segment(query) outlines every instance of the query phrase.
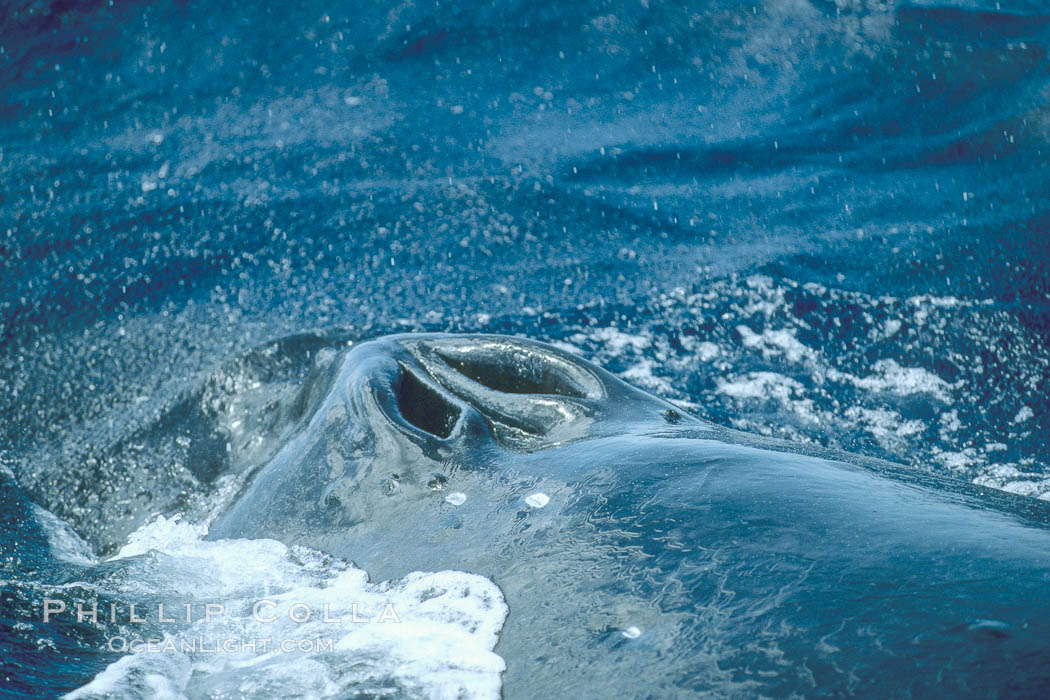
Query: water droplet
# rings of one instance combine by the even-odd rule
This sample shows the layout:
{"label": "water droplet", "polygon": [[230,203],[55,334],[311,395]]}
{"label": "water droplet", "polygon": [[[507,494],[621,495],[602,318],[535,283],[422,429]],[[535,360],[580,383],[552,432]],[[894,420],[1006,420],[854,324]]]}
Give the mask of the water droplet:
{"label": "water droplet", "polygon": [[465,494],[461,492],[453,492],[446,496],[445,501],[455,506],[461,505],[465,502],[467,498]]}
{"label": "water droplet", "polygon": [[638,627],[634,626],[630,626],[622,630],[621,633],[625,638],[630,639],[635,639],[641,636],[642,632]]}
{"label": "water droplet", "polygon": [[538,492],[528,496],[524,499],[526,504],[534,508],[542,508],[548,504],[550,500],[549,496],[546,493]]}

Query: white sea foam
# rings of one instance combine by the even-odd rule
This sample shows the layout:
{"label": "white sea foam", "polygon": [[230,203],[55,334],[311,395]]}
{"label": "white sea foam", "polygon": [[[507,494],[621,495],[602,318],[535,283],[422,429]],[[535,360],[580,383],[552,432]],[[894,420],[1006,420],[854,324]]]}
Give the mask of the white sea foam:
{"label": "white sea foam", "polygon": [[654,370],[659,366],[653,359],[644,358],[619,374],[622,378],[637,385],[666,395],[672,391],[670,383],[665,379],[655,374]]}
{"label": "white sea foam", "polygon": [[979,462],[976,452],[973,448],[967,448],[957,451],[940,451],[934,454],[934,459],[942,464],[949,469],[954,470],[961,470],[970,468]]}
{"label": "white sea foam", "polygon": [[[651,345],[652,339],[644,335],[627,333],[613,327],[606,327],[593,330],[590,334],[589,339],[598,341],[604,344],[609,352],[616,354],[629,347],[638,353]],[[575,336],[571,339],[577,343],[589,338],[578,333],[581,337],[579,341]]]}
{"label": "white sea foam", "polygon": [[731,379],[718,379],[716,383],[718,392],[739,399],[773,399],[786,403],[801,395],[804,389],[801,383],[789,377],[777,373],[764,371],[748,373],[744,376]]}
{"label": "white sea foam", "polygon": [[873,364],[874,373],[864,377],[854,377],[844,374],[839,375],[847,378],[860,388],[872,391],[881,391],[903,396],[925,393],[933,396],[945,402],[949,401],[948,391],[952,388],[950,384],[926,369],[917,367],[902,367],[894,359],[882,359]]}
{"label": "white sea foam", "polygon": [[716,384],[716,392],[738,399],[775,400],[781,407],[793,413],[806,421],[814,423],[820,421],[820,416],[814,407],[814,402],[806,397],[803,385],[795,379],[775,372],[750,372],[743,376],[726,379],[717,379]]}
{"label": "white sea foam", "polygon": [[1050,500],[1050,477],[1044,474],[1023,471],[1019,467],[1024,465],[1006,464],[997,464],[987,469],[979,476],[972,480],[974,484],[1000,489],[1020,495]]}
{"label": "white sea foam", "polygon": [[799,362],[803,360],[815,361],[816,357],[816,352],[802,343],[796,338],[795,330],[786,328],[774,330],[768,329],[759,334],[753,332],[747,325],[738,325],[736,329],[745,347],[758,350],[764,358],[769,359],[773,357],[782,356],[789,362]]}
{"label": "white sea foam", "polygon": [[[322,553],[269,540],[203,540],[203,527],[161,517],[133,534],[110,565],[125,565],[124,573],[103,584],[112,595],[131,600],[144,598],[170,603],[168,609],[182,611],[187,604],[223,603],[224,611],[208,620],[200,613],[186,623],[179,612],[177,625],[143,628],[141,634],[157,640],[152,650],[148,646],[119,659],[68,698],[199,697],[344,697],[355,693],[434,698],[498,698],[504,662],[493,650],[508,609],[499,588],[487,578],[462,572],[411,573],[398,581],[371,583],[364,571]],[[129,645],[139,631],[132,626],[130,635],[120,634]]]}
{"label": "white sea foam", "polygon": [[720,348],[714,343],[707,341],[703,341],[696,343],[695,350],[697,357],[701,362],[708,362],[719,356],[721,352]]}
{"label": "white sea foam", "polygon": [[1014,423],[1023,423],[1034,417],[1034,411],[1028,406],[1023,406],[1016,415],[1013,420]]}
{"label": "white sea foam", "polygon": [[894,447],[903,440],[922,433],[925,427],[922,421],[914,420],[904,420],[898,412],[880,408],[872,409],[856,406],[851,406],[845,410],[844,415],[871,434],[882,445],[888,447]]}
{"label": "white sea foam", "polygon": [[[993,300],[924,295],[905,298],[867,296],[815,284],[757,276],[702,285],[692,292],[678,286],[659,297],[661,313],[675,320],[667,325],[580,326],[570,339],[584,356],[619,373],[623,379],[658,394],[703,417],[747,431],[843,447],[922,467],[934,467],[964,479],[987,477],[980,484],[1050,499],[1050,486],[1041,491],[1043,464],[1025,467],[1026,476],[1006,481],[993,473],[1008,449],[1029,448],[1040,416],[1034,389],[1047,364],[1040,344],[1014,343],[1009,353],[1016,359],[1016,402],[1004,428],[988,420],[990,409],[975,408],[990,360],[983,359],[972,349],[989,346],[1002,332],[1004,319],[995,312]],[[924,359],[932,348],[951,377]],[[941,347],[947,340],[969,351],[953,354]]]}

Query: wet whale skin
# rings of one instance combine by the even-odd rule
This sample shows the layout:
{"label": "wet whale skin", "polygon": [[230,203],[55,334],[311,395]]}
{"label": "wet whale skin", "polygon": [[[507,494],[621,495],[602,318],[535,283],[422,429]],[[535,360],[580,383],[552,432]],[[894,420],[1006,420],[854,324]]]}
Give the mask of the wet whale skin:
{"label": "wet whale skin", "polygon": [[[829,455],[705,423],[558,348],[521,338],[424,334],[385,337],[346,349],[306,383],[300,400],[310,404],[298,431],[252,478],[209,537],[271,537],[349,558],[380,580],[419,570],[463,569],[491,577],[503,589],[511,610],[497,650],[506,660],[505,696],[661,696],[692,692],[833,695],[856,692],[1036,695],[1050,683],[1050,522],[1045,504],[850,455]],[[551,499],[540,509],[524,500],[539,492]]]}

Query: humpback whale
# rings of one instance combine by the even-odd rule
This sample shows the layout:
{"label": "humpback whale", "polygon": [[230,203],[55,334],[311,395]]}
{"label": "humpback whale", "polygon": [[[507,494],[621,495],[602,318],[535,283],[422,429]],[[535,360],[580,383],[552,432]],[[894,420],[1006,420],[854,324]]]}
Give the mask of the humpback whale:
{"label": "humpback whale", "polygon": [[672,697],[702,693],[723,695],[964,694],[1035,695],[1050,686],[1050,505],[883,462],[746,435],[702,420],[557,347],[520,338],[488,335],[417,334],[391,336],[350,346],[303,385],[303,417],[294,434],[256,471],[209,533],[209,538],[266,537],[308,546],[353,561],[378,578],[395,578],[417,570],[459,569],[485,575],[502,587],[510,612],[496,651],[506,659],[505,697]]}

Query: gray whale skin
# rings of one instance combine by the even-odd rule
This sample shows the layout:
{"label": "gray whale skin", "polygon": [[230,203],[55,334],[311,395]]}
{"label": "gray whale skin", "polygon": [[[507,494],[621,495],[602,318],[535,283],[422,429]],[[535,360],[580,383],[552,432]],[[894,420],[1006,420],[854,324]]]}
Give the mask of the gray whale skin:
{"label": "gray whale skin", "polygon": [[[820,453],[722,428],[690,416],[570,353],[542,343],[503,336],[422,334],[385,337],[344,349],[302,388],[303,418],[295,433],[252,477],[232,506],[213,526],[209,538],[267,537],[312,547],[353,561],[379,580],[413,571],[455,569],[487,575],[502,588],[510,610],[497,650],[506,660],[505,697],[674,697],[695,695],[1042,695],[1050,686],[1050,531],[1048,505],[849,455]],[[550,496],[543,509],[524,501],[535,492]],[[454,491],[467,497],[458,507],[445,500]]]}

